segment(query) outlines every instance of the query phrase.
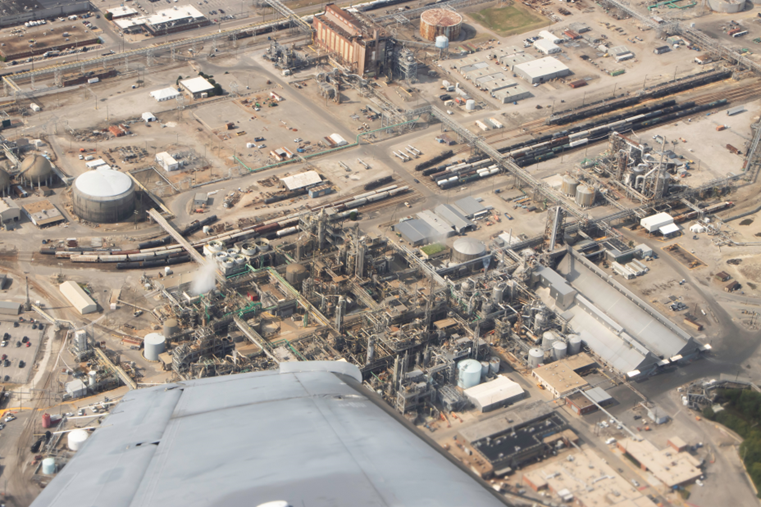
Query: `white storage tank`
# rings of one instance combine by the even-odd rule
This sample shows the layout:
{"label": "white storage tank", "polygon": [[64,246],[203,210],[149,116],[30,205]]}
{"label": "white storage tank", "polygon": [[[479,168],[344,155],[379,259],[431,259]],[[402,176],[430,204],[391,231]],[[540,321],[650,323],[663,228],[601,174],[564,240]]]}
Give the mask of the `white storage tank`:
{"label": "white storage tank", "polygon": [[564,340],[558,340],[554,342],[552,347],[553,351],[553,357],[557,360],[564,359],[567,355],[567,351],[568,347]]}
{"label": "white storage tank", "polygon": [[571,334],[567,336],[568,340],[568,353],[572,355],[577,354],[581,351],[582,341],[581,337],[577,334]]}
{"label": "white storage tank", "polygon": [[159,361],[159,355],[165,351],[166,341],[164,335],[157,333],[150,333],[144,337],[144,357],[150,361]]}
{"label": "white storage tank", "polygon": [[499,373],[500,367],[500,358],[495,356],[492,356],[489,361],[489,365],[490,373],[495,374],[495,375]]}
{"label": "white storage tank", "polygon": [[67,445],[70,450],[75,451],[79,450],[88,438],[90,434],[85,430],[81,429],[77,429],[68,433],[67,441]]}
{"label": "white storage tank", "polygon": [[449,45],[449,38],[444,35],[440,35],[436,37],[435,42],[435,47],[439,49],[447,49]]}
{"label": "white storage tank", "polygon": [[41,470],[43,475],[52,475],[56,473],[56,465],[55,458],[51,457],[42,460],[42,466]]}
{"label": "white storage tank", "polygon": [[457,366],[458,370],[458,376],[457,385],[462,388],[465,389],[476,386],[480,383],[482,368],[480,362],[472,359],[466,359],[459,362]]}
{"label": "white storage tank", "polygon": [[528,361],[529,367],[533,368],[537,367],[544,362],[544,351],[540,348],[533,348],[529,350]]}
{"label": "white storage tank", "polygon": [[97,382],[97,372],[92,370],[88,373],[89,388],[90,387],[95,387],[95,386]]}
{"label": "white storage tank", "polygon": [[475,110],[475,100],[473,99],[468,99],[466,102],[466,110],[471,111]]}
{"label": "white storage tank", "polygon": [[547,351],[551,349],[555,341],[559,339],[557,333],[553,330],[548,330],[542,334],[542,346],[543,350]]}

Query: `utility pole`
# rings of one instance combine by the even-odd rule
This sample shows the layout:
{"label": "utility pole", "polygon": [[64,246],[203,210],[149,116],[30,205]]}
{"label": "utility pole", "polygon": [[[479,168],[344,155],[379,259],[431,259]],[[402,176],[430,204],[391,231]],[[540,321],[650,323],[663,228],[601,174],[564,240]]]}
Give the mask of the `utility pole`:
{"label": "utility pole", "polygon": [[29,294],[29,292],[28,277],[25,277],[26,285],[26,300],[24,306],[24,311],[31,311],[31,304]]}

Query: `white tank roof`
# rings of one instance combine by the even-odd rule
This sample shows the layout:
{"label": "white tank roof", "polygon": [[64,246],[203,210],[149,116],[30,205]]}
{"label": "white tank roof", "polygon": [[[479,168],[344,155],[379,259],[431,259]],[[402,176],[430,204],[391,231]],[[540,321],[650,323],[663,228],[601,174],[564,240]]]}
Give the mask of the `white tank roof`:
{"label": "white tank roof", "polygon": [[132,180],[128,175],[112,169],[98,168],[94,170],[84,173],[77,178],[75,184],[77,189],[84,194],[95,197],[114,197],[119,196],[129,191],[133,186]]}

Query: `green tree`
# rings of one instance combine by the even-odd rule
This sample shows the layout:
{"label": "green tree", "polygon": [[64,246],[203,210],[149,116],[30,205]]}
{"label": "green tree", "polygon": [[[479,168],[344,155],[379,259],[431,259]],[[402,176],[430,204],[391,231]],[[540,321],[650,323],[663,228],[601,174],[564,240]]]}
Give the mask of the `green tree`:
{"label": "green tree", "polygon": [[110,21],[113,19],[113,14],[110,12],[108,12],[104,14],[105,19],[106,19]]}

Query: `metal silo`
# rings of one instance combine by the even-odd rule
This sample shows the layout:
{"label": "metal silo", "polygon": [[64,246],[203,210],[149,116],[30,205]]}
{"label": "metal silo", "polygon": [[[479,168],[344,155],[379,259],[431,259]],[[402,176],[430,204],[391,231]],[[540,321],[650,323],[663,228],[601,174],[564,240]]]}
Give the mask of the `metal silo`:
{"label": "metal silo", "polygon": [[568,347],[566,343],[562,340],[558,340],[553,343],[552,349],[553,353],[553,357],[558,360],[565,358],[567,354]]}
{"label": "metal silo", "polygon": [[582,345],[582,341],[581,337],[577,334],[569,334],[568,337],[568,343],[569,347],[567,352],[572,355],[574,354],[578,354],[581,350]]}
{"label": "metal silo", "polygon": [[163,333],[166,338],[170,338],[180,333],[180,328],[177,319],[171,318],[165,320],[163,326]]}
{"label": "metal silo", "polygon": [[529,350],[528,361],[529,367],[533,368],[537,367],[544,362],[544,351],[540,348],[533,348]]}
{"label": "metal silo", "polygon": [[496,356],[492,356],[489,361],[489,363],[490,373],[494,374],[498,374],[500,369],[500,358]]}
{"label": "metal silo", "polygon": [[586,185],[580,185],[577,189],[576,193],[575,198],[576,203],[581,206],[584,207],[592,206],[594,204],[595,198],[596,193],[594,188]]}
{"label": "metal silo", "polygon": [[157,333],[150,333],[144,337],[144,357],[150,361],[159,361],[159,354],[163,353],[165,350],[166,341],[164,335]]}
{"label": "metal silo", "polygon": [[559,338],[557,334],[554,330],[549,330],[544,332],[542,336],[542,349],[546,351],[550,350],[552,347],[554,342],[558,340]]}
{"label": "metal silo", "polygon": [[480,362],[472,359],[466,359],[461,361],[457,364],[458,376],[457,385],[462,388],[465,389],[472,387],[480,383],[482,368]]}
{"label": "metal silo", "polygon": [[562,182],[561,189],[563,194],[570,196],[575,196],[577,191],[578,184],[579,184],[577,180],[567,175],[562,178]]}

